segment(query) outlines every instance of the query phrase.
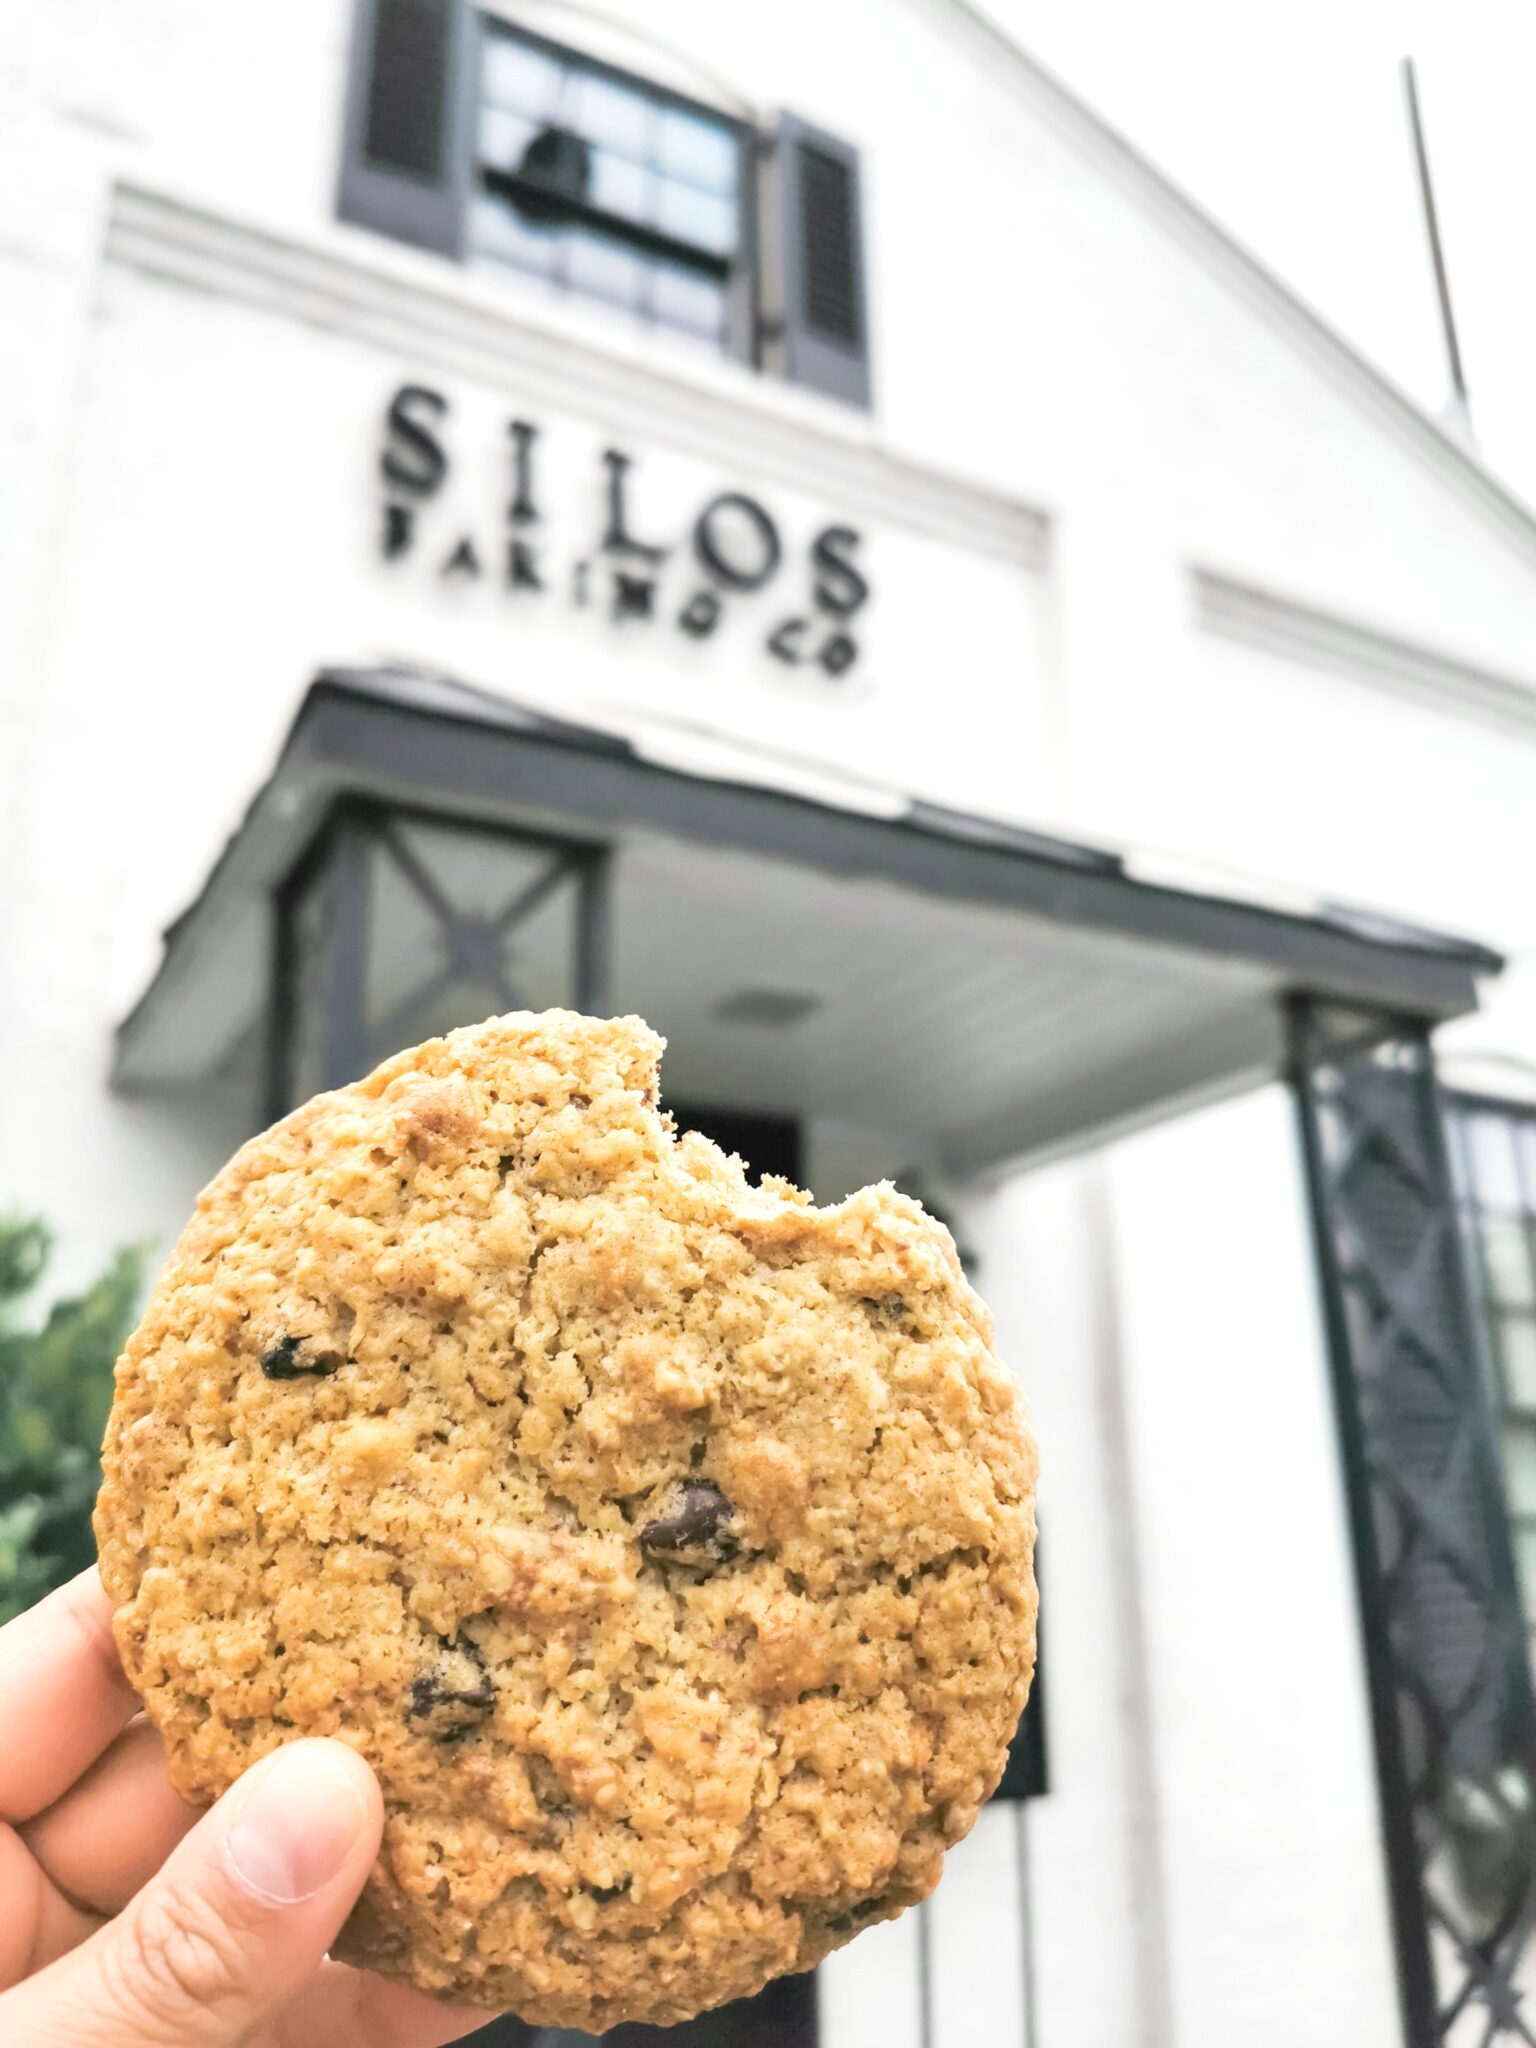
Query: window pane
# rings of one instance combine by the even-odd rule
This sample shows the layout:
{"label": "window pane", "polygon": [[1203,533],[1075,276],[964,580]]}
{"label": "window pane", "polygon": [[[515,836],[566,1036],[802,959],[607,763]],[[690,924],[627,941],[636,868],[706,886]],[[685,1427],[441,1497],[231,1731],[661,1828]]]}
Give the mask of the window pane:
{"label": "window pane", "polygon": [[657,263],[653,268],[652,308],[658,323],[717,342],[723,334],[725,298],[723,285],[668,264]]}
{"label": "window pane", "polygon": [[483,77],[486,96],[502,105],[536,118],[549,116],[556,111],[563,68],[554,58],[506,36],[493,34],[486,41]]}
{"label": "window pane", "polygon": [[729,255],[734,249],[736,237],[736,208],[732,200],[671,179],[658,180],[656,223],[662,231],[688,244],[721,255]]}
{"label": "window pane", "polygon": [[481,111],[478,141],[480,162],[511,173],[518,169],[527,146],[540,127],[534,120],[488,105]]}
{"label": "window pane", "polygon": [[1507,1423],[1504,1435],[1505,1471],[1509,1507],[1515,1515],[1536,1515],[1536,1424],[1526,1424],[1512,1420]]}
{"label": "window pane", "polygon": [[1448,1152],[1457,1197],[1465,1203],[1476,1195],[1470,1179],[1469,1138],[1467,1130],[1468,1112],[1456,1106],[1447,1113],[1446,1120]]}
{"label": "window pane", "polygon": [[1495,1324],[1495,1341],[1498,1348],[1506,1401],[1513,1407],[1527,1409],[1536,1415],[1536,1320],[1525,1313],[1498,1315]]}
{"label": "window pane", "polygon": [[609,80],[592,75],[575,74],[568,100],[566,118],[575,131],[592,141],[633,157],[644,158],[648,153],[653,104],[641,94]]}
{"label": "window pane", "polygon": [[1521,1194],[1516,1170],[1514,1126],[1510,1119],[1497,1115],[1475,1114],[1468,1117],[1465,1125],[1475,1198],[1481,1205],[1509,1212],[1518,1211],[1521,1205]]}
{"label": "window pane", "polygon": [[552,275],[559,243],[557,230],[548,225],[527,223],[509,204],[481,194],[472,201],[470,221],[470,246],[474,252],[546,277]]}
{"label": "window pane", "polygon": [[[579,57],[547,52],[487,23],[478,129],[478,162],[485,171],[520,176],[540,189],[515,203],[490,192],[472,198],[467,228],[472,259],[509,265],[545,281],[551,290],[598,298],[691,343],[717,352],[724,346],[729,305],[720,281],[661,261],[647,246],[656,232],[726,266],[739,246],[739,140],[735,126],[670,105],[644,82],[607,76]],[[589,207],[605,218],[603,228],[588,228],[580,219]]]}
{"label": "window pane", "polygon": [[641,164],[606,150],[596,150],[592,156],[590,193],[592,204],[604,211],[642,222],[650,220],[652,173]]}
{"label": "window pane", "polygon": [[571,228],[566,237],[566,279],[571,288],[629,307],[641,305],[647,267],[645,258],[606,237],[583,229]]}
{"label": "window pane", "polygon": [[1524,1220],[1489,1217],[1484,1220],[1481,1227],[1484,1267],[1490,1292],[1495,1301],[1506,1305],[1529,1306],[1536,1298],[1536,1276],[1533,1272],[1530,1237]]}
{"label": "window pane", "polygon": [[678,109],[663,107],[658,114],[656,156],[662,170],[694,184],[731,195],[735,190],[738,164],[736,136],[720,126]]}

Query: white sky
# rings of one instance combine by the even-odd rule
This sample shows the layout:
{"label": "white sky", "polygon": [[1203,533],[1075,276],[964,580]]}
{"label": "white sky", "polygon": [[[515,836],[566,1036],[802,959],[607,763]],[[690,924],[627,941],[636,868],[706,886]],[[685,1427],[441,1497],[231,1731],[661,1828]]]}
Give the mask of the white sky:
{"label": "white sky", "polygon": [[1414,55],[1473,419],[1484,457],[1531,502],[1536,497],[1536,0],[1196,0],[983,0],[1031,53],[1084,97],[1415,396],[1438,409],[1449,385],[1398,73],[1399,56]]}

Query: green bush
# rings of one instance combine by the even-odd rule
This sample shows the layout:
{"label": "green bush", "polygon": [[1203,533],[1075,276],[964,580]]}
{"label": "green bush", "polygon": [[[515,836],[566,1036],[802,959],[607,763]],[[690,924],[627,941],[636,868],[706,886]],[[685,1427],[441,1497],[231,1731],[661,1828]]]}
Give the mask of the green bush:
{"label": "green bush", "polygon": [[143,1252],[136,1248],[119,1250],[103,1274],[80,1296],[56,1301],[39,1327],[22,1327],[21,1306],[44,1272],[52,1246],[50,1231],[38,1219],[0,1218],[0,1624],[95,1560],[90,1515],[100,1477],[98,1453],[113,1390],[112,1369],[133,1320],[143,1280]]}

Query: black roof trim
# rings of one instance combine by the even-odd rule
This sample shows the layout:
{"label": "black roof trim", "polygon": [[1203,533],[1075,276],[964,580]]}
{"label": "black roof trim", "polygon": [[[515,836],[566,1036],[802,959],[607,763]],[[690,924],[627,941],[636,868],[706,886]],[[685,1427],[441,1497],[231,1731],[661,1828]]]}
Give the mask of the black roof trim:
{"label": "black roof trim", "polygon": [[923,799],[912,799],[904,821],[910,828],[977,845],[1012,851],[1074,867],[1089,868],[1102,873],[1123,874],[1123,863],[1119,855],[1012,825],[1008,822],[939,805]]}
{"label": "black roof trim", "polygon": [[[289,759],[302,753],[332,776],[336,792],[419,786],[468,815],[495,804],[564,813],[592,822],[663,829],[693,840],[1018,912],[1065,928],[1247,964],[1273,974],[1286,989],[1439,1019],[1476,1008],[1475,975],[1499,972],[1503,959],[1481,944],[1410,927],[1362,910],[1329,907],[1304,915],[1256,902],[1181,889],[1130,874],[1115,855],[911,797],[895,815],[871,813],[850,783],[850,806],[757,779],[715,779],[652,759],[620,734],[551,715],[447,676],[403,667],[327,668],[309,685],[271,775],[255,794],[192,904],[164,932],[167,956],[223,879],[233,854],[282,779]],[[119,1045],[147,1012],[164,963],[118,1029]]]}
{"label": "black roof trim", "polygon": [[[1408,923],[1364,907],[1321,901],[1310,914],[1281,909],[1261,902],[1194,891],[1128,876],[1122,856],[1105,849],[1034,831],[982,814],[967,812],[912,796],[898,822],[900,829],[1120,879],[1127,888],[1195,904],[1205,903],[1284,923],[1334,930],[1369,943],[1466,963],[1479,973],[1498,974],[1505,965],[1503,956],[1482,943]],[[329,690],[376,702],[384,699],[408,710],[479,726],[493,725],[527,733],[589,753],[632,761],[639,767],[697,782],[706,780],[642,756],[626,737],[574,719],[561,719],[448,674],[405,667],[327,668],[316,675],[295,722],[295,732],[311,699]],[[853,806],[839,814],[838,807],[790,790],[773,790],[756,779],[733,782],[722,776],[717,786],[748,790],[816,810],[869,820]]]}

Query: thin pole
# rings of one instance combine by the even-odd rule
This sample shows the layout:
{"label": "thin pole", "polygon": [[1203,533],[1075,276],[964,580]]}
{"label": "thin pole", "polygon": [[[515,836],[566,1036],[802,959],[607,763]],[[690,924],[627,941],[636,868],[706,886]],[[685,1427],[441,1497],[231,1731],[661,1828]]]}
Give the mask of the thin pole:
{"label": "thin pole", "polygon": [[1034,1960],[1034,1938],[1028,1829],[1028,1802],[1020,1799],[1015,1806],[1015,1843],[1022,1967],[1023,2029],[1023,2048],[1037,2048],[1037,2035]]}
{"label": "thin pole", "polygon": [[929,1902],[925,1901],[917,1906],[920,2041],[922,2048],[934,2048],[934,2001],[931,1908]]}
{"label": "thin pole", "polygon": [[365,1074],[370,1063],[366,1013],[368,968],[371,948],[373,835],[369,818],[360,810],[346,806],[336,818],[329,856],[331,869],[327,884],[333,892],[324,991],[323,1045],[321,1086],[327,1090],[341,1087]]}
{"label": "thin pole", "polygon": [[1414,59],[1405,55],[1401,61],[1401,73],[1435,281],[1452,389],[1462,416],[1469,417],[1467,385],[1465,381],[1420,106]]}
{"label": "thin pole", "polygon": [[612,852],[595,849],[579,869],[576,964],[576,1007],[585,1015],[600,1017],[609,1015],[612,1001]]}

